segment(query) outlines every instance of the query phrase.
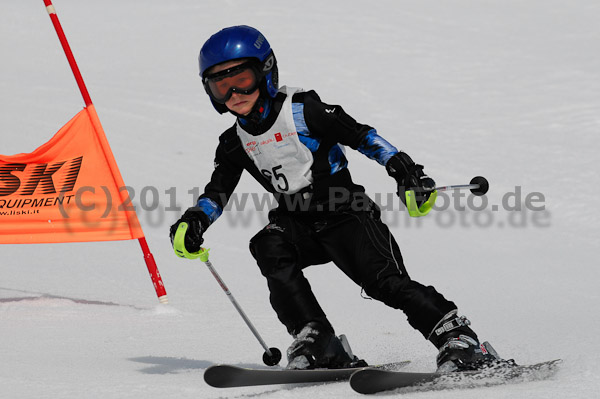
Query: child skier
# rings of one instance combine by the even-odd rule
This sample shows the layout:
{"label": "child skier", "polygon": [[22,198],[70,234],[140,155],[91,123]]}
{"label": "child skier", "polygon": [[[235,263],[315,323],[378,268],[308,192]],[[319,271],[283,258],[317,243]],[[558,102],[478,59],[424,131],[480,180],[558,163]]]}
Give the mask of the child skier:
{"label": "child skier", "polygon": [[264,187],[277,198],[278,207],[269,212],[269,223],[250,240],[250,250],[268,284],[271,306],[294,339],[287,352],[289,369],[353,367],[367,364],[346,351],[314,295],[301,270],[308,266],[332,262],[365,291],[367,295],[405,313],[410,324],[439,349],[437,363],[439,372],[477,368],[498,358],[492,347],[481,345],[467,318],[458,316],[456,304],[446,299],[431,286],[424,286],[410,278],[404,265],[399,247],[386,225],[381,221],[379,208],[351,178],[343,145],[352,148],[383,165],[397,184],[398,194],[413,215],[426,214],[435,200],[435,182],[423,173],[423,168],[380,136],[374,128],[357,122],[339,106],[323,103],[315,92],[289,87],[278,87],[278,67],[270,44],[260,32],[248,26],[234,26],[222,30],[210,37],[203,46],[199,55],[200,77],[215,109],[221,114],[228,112],[236,116],[236,123],[219,137],[212,176],[194,207],[188,209],[169,231],[172,244],[181,222],[189,224],[180,246],[174,245],[177,255],[184,256],[198,252],[203,241],[203,234],[222,212],[245,169]]}

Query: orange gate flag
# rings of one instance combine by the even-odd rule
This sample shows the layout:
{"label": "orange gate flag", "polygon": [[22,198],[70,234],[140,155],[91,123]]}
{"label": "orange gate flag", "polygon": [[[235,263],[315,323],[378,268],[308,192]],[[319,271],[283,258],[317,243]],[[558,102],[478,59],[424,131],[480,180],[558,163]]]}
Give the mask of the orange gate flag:
{"label": "orange gate flag", "polygon": [[75,116],[46,143],[30,153],[8,156],[0,155],[0,244],[41,243],[125,240],[145,237],[132,206],[129,202],[128,194],[94,107],[91,103]]}

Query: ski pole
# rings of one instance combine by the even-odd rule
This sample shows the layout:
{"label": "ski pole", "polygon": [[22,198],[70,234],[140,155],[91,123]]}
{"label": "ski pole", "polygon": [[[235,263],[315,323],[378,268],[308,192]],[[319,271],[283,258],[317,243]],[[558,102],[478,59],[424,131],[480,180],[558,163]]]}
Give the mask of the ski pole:
{"label": "ski pole", "polygon": [[274,347],[269,348],[245,313],[228,288],[208,258],[208,249],[201,248],[200,253],[200,260],[204,262],[238,312],[261,345],[265,349],[265,353],[263,355],[263,361],[266,365],[271,366],[278,364],[281,359],[282,355],[280,350]]}
{"label": "ski pole", "polygon": [[479,196],[486,194],[489,189],[489,182],[484,177],[480,176],[476,176],[471,180],[469,184],[455,185],[436,187],[435,190],[440,191],[447,191],[457,189],[469,189],[474,195]]}

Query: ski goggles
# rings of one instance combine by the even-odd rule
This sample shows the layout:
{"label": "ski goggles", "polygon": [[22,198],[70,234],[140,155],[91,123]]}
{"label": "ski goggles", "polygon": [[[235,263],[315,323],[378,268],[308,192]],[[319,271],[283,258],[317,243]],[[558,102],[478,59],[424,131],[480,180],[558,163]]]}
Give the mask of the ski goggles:
{"label": "ski goggles", "polygon": [[203,78],[203,84],[207,93],[215,102],[223,104],[229,100],[234,92],[242,94],[251,94],[258,88],[260,80],[262,76],[256,63],[251,62],[247,62],[207,76]]}

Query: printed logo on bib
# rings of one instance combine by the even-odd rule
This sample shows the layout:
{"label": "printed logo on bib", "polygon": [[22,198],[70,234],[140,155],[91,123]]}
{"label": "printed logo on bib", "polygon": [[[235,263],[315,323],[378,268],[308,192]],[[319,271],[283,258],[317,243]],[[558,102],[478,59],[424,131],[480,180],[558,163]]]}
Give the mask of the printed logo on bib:
{"label": "printed logo on bib", "polygon": [[[256,143],[252,146],[266,146],[272,144],[274,148],[282,148],[290,144],[284,140],[286,138],[294,136],[297,136],[297,132],[283,133],[279,132],[272,135],[274,136],[260,141],[259,142],[255,141],[250,142],[246,143],[247,147],[252,143]],[[251,152],[246,151],[249,153]]]}
{"label": "printed logo on bib", "polygon": [[248,155],[257,155],[261,154],[259,143],[256,141],[250,141],[246,143],[245,144],[245,150]]}
{"label": "printed logo on bib", "polygon": [[278,133],[274,134],[273,138],[271,138],[259,141],[255,140],[249,141],[245,143],[245,150],[248,155],[257,155],[261,154],[260,146],[266,146],[272,144],[276,148],[282,148],[288,145],[289,143],[284,142],[284,138],[298,135],[297,132],[285,133],[287,134]]}

